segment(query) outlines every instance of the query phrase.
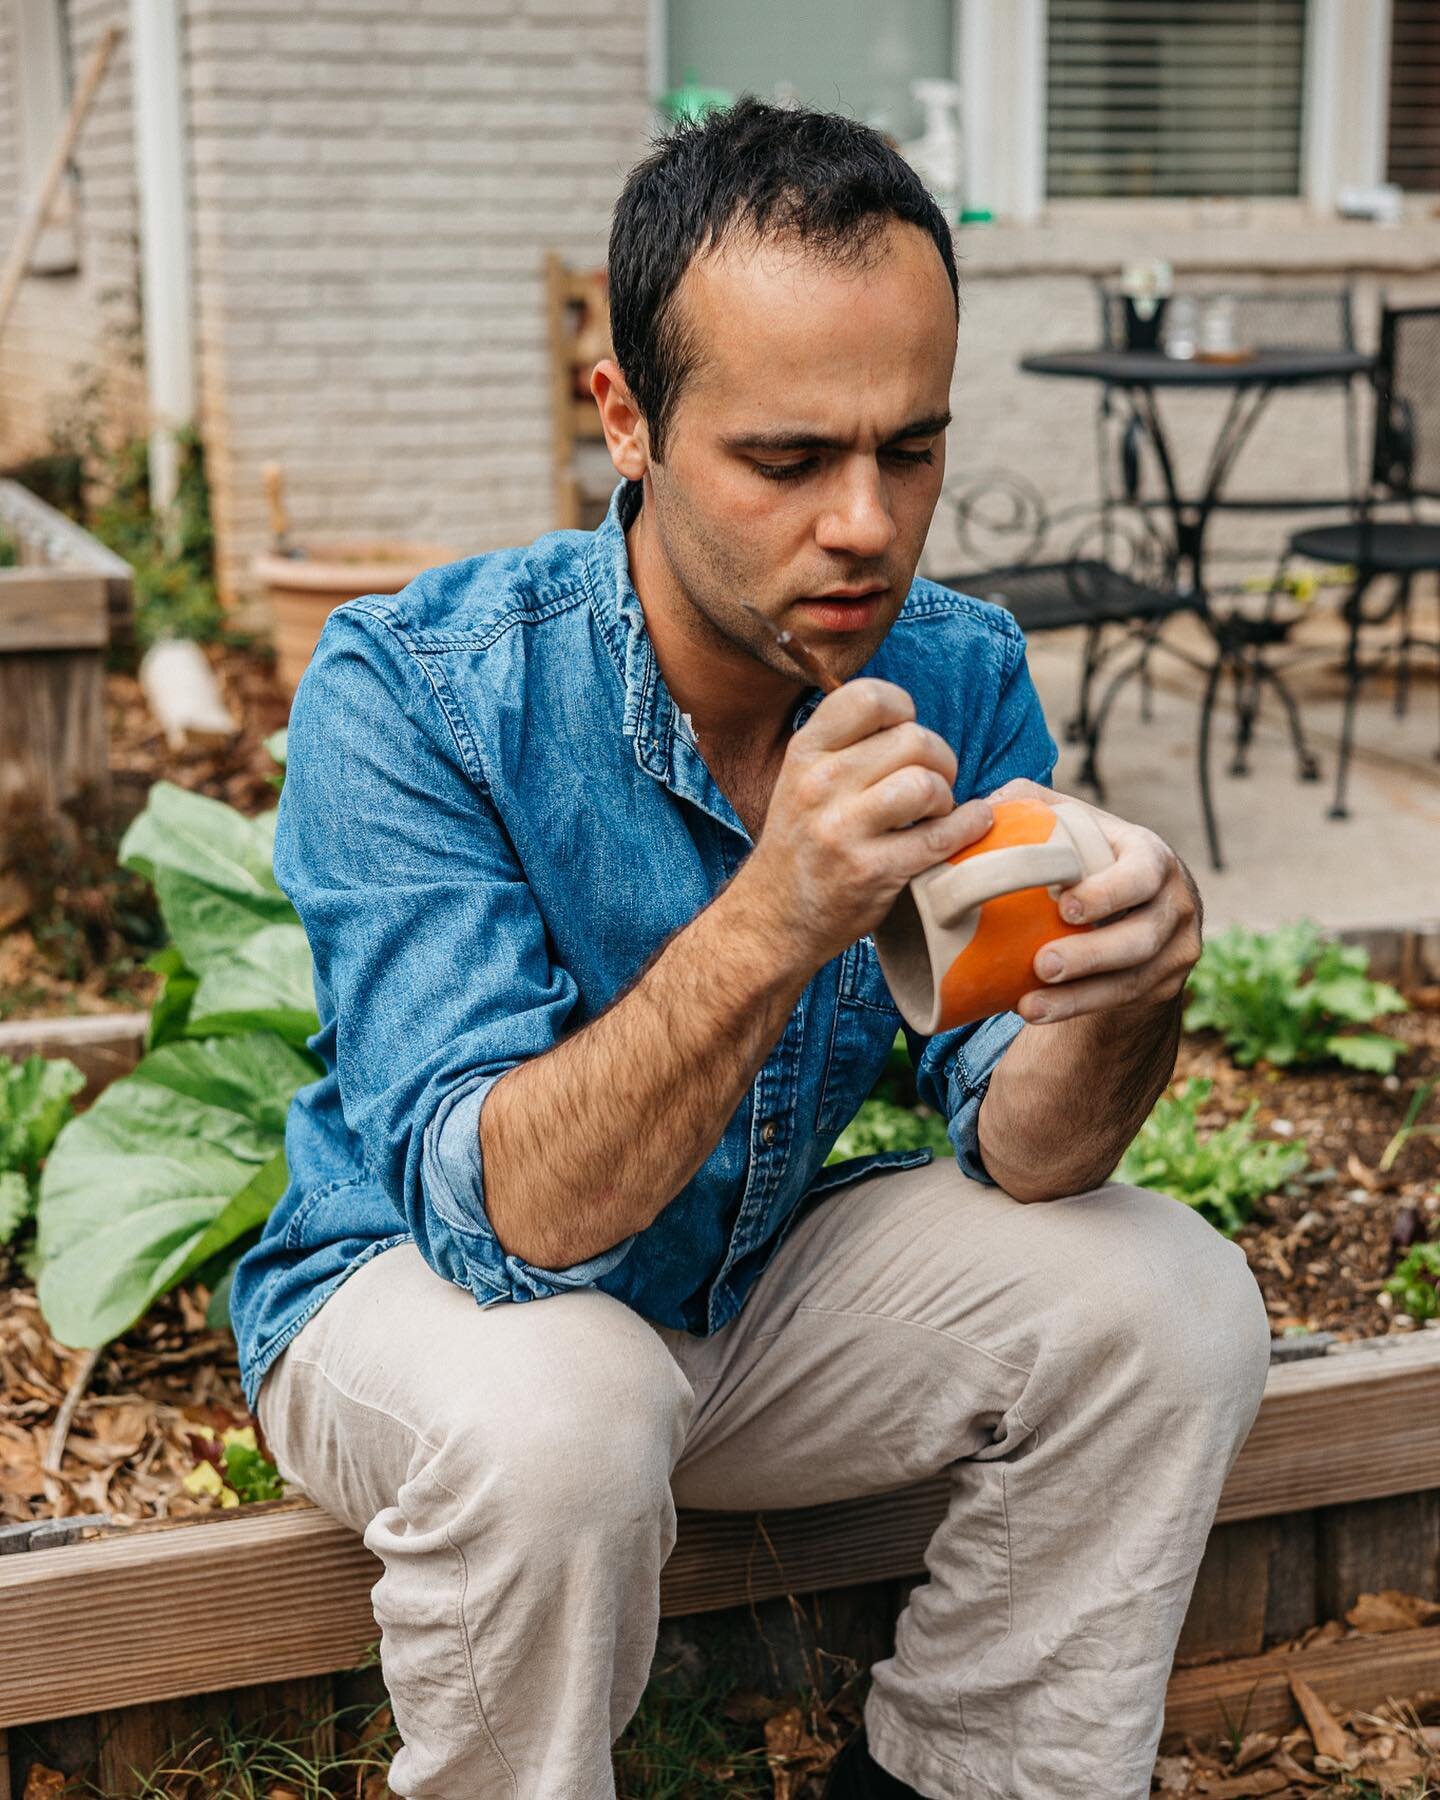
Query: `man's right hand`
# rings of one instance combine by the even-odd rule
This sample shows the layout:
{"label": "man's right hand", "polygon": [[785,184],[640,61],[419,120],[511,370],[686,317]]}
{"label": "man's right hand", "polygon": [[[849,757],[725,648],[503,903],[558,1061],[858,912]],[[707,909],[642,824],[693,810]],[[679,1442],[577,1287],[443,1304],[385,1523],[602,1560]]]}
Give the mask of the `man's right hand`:
{"label": "man's right hand", "polygon": [[828,694],[787,748],[759,841],[730,888],[736,899],[743,887],[772,925],[784,931],[795,958],[812,972],[881,922],[907,881],[983,836],[993,823],[989,802],[977,799],[957,807],[952,794],[958,759],[942,737],[917,723],[913,700],[904,689],[876,678],[859,678]]}

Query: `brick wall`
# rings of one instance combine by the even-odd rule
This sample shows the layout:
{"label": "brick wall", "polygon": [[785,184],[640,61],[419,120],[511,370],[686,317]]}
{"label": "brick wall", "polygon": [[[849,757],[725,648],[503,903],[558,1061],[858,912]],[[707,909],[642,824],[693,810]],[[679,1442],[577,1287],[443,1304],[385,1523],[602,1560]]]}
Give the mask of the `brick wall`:
{"label": "brick wall", "polygon": [[[89,416],[111,436],[144,430],[143,378],[139,368],[137,225],[128,46],[120,39],[80,137],[76,152],[78,269],[74,274],[26,277],[0,340],[0,463],[6,464],[54,448],[55,433],[69,428],[83,392],[94,389]],[[19,81],[10,9],[0,5],[0,240],[8,248],[27,197],[20,193],[16,106]],[[76,82],[105,26],[126,21],[126,0],[69,0],[70,64]]]}
{"label": "brick wall", "polygon": [[610,208],[647,132],[645,4],[633,0],[311,0],[303,18],[279,1],[189,0],[186,36],[203,411],[226,587],[243,591],[248,561],[267,536],[259,468],[269,458],[282,463],[294,530],[406,534],[467,550],[526,540],[551,525],[550,435],[542,257],[551,244],[574,261],[603,261]]}

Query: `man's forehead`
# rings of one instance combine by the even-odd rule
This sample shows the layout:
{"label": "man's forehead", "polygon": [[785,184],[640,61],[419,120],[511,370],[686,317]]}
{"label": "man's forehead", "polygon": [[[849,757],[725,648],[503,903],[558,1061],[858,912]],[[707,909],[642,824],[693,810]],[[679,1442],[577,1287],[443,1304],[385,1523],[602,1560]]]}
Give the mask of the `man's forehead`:
{"label": "man's forehead", "polygon": [[783,411],[799,427],[809,419],[816,430],[834,430],[833,405],[842,391],[852,399],[866,390],[888,390],[881,405],[887,435],[943,406],[955,344],[954,298],[936,248],[920,229],[897,223],[896,230],[871,245],[863,259],[838,259],[794,241],[726,241],[690,265],[677,296],[691,363],[687,386],[732,410],[756,405],[767,421]]}

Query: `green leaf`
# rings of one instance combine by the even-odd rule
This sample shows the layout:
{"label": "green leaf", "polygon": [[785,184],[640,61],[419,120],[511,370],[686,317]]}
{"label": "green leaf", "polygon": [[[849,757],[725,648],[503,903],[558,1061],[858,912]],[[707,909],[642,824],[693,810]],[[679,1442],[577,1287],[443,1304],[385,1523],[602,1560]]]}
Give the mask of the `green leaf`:
{"label": "green leaf", "polygon": [[184,1036],[191,1006],[199,979],[186,965],[183,957],[175,947],[169,946],[147,960],[146,967],[164,976],[164,983],[152,1007],[146,1039],[146,1050],[154,1049]]}
{"label": "green leaf", "polygon": [[239,1260],[237,1256],[215,1286],[206,1309],[205,1321],[208,1328],[214,1330],[229,1330],[232,1326],[229,1305],[230,1294],[235,1270]]}
{"label": "green leaf", "polygon": [[33,1179],[71,1109],[70,1101],[84,1086],[84,1076],[67,1060],[31,1055],[21,1064],[0,1056],[0,1171],[15,1171]]}
{"label": "green leaf", "polygon": [[887,1151],[928,1148],[943,1156],[954,1155],[945,1120],[927,1108],[899,1106],[886,1099],[872,1096],[863,1103],[855,1117],[840,1135],[826,1160],[828,1164]]}
{"label": "green leaf", "polygon": [[250,820],[228,805],[162,781],[150,787],[145,810],[133,821],[120,844],[119,861],[154,882],[161,867],[188,874],[208,886],[232,893],[272,896],[281,894],[272,872],[275,813]]}
{"label": "green leaf", "polygon": [[1280,1067],[1310,1064],[1345,1055],[1338,1051],[1342,1027],[1406,1009],[1406,1001],[1393,987],[1367,978],[1368,954],[1362,948],[1323,939],[1316,925],[1303,921],[1265,934],[1235,927],[1209,941],[1189,981],[1184,1022],[1187,1030],[1214,1029],[1222,1035],[1236,1064],[1247,1066],[1261,1060]]}
{"label": "green leaf", "polygon": [[1326,1043],[1330,1053],[1340,1062],[1355,1069],[1388,1074],[1392,1072],[1400,1056],[1408,1051],[1409,1046],[1402,1041],[1379,1033],[1365,1033],[1332,1036]]}
{"label": "green leaf", "polygon": [[297,913],[272,879],[273,814],[252,822],[220,804],[161,785],[152,790],[151,803],[128,832],[121,853],[153,881],[178,963],[166,967],[167,986],[152,1023],[152,1040],[156,1047],[181,1035],[202,1036],[272,1030],[299,1044],[318,1030],[310,953]]}
{"label": "green leaf", "polygon": [[95,1348],[126,1330],[193,1265],[195,1253],[212,1254],[226,1231],[236,1236],[268,1212],[290,1099],[317,1072],[315,1063],[273,1034],[267,1033],[172,1043],[150,1053],[130,1076],[107,1087],[94,1106],[64,1129],[46,1165],[40,1188],[37,1235],[39,1298],[47,1323],[62,1343]]}
{"label": "green leaf", "polygon": [[1115,1171],[1117,1180],[1166,1192],[1190,1205],[1228,1236],[1241,1228],[1249,1218],[1256,1200],[1284,1185],[1305,1167],[1309,1153],[1303,1140],[1285,1143],[1256,1139],[1252,1125],[1257,1107],[1253,1103],[1243,1117],[1202,1135],[1198,1119],[1213,1091],[1211,1081],[1191,1078],[1180,1091],[1163,1094]]}
{"label": "green leaf", "polygon": [[30,1185],[18,1171],[0,1172],[0,1244],[9,1244],[31,1213],[33,1202]]}
{"label": "green leaf", "polygon": [[283,767],[287,764],[288,748],[288,729],[282,728],[264,739],[264,747],[274,760]]}

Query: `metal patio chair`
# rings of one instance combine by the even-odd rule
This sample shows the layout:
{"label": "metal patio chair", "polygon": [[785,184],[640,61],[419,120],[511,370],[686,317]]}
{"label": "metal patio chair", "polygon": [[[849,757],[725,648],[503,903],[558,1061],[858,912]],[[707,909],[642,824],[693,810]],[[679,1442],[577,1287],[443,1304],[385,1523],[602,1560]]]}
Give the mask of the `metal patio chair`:
{"label": "metal patio chair", "polygon": [[[1419,650],[1440,656],[1440,637],[1417,636],[1412,623],[1416,576],[1440,573],[1440,523],[1424,520],[1417,511],[1420,500],[1440,500],[1440,305],[1391,308],[1382,309],[1380,349],[1375,373],[1376,411],[1369,484],[1353,522],[1304,528],[1291,536],[1286,556],[1354,568],[1354,580],[1340,610],[1348,629],[1345,662],[1346,685],[1335,789],[1329,817],[1347,818],[1346,793],[1359,692],[1366,678],[1393,661],[1397,670],[1395,711],[1402,715],[1407,705],[1412,653]],[[1381,577],[1393,578],[1395,588],[1376,607],[1366,606],[1370,592]],[[1381,509],[1400,508],[1400,517],[1381,517]]]}

